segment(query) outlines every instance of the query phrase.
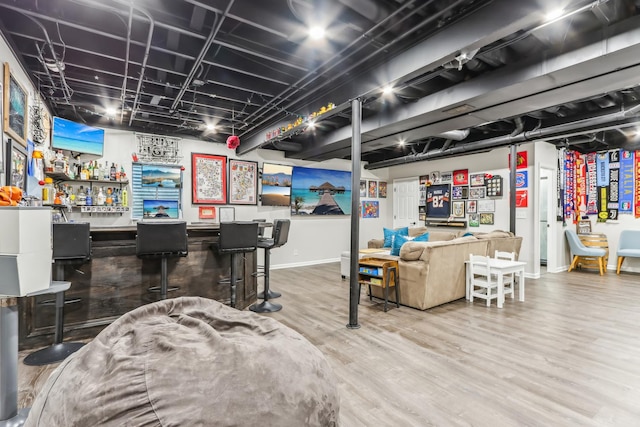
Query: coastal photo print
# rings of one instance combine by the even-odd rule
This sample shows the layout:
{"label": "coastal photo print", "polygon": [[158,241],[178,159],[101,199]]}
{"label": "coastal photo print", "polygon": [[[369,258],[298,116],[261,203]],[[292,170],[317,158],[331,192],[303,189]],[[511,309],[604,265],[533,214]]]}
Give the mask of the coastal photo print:
{"label": "coastal photo print", "polygon": [[293,166],[292,178],[291,209],[291,215],[351,215],[351,172],[347,171],[308,168]]}
{"label": "coastal photo print", "polygon": [[177,188],[181,187],[182,178],[181,173],[181,166],[169,166],[161,165],[143,164],[141,173],[142,175],[141,181],[143,187]]}
{"label": "coastal photo print", "polygon": [[291,206],[291,199],[292,166],[280,165],[277,164],[263,163],[262,178],[262,185],[261,202],[262,206]]}

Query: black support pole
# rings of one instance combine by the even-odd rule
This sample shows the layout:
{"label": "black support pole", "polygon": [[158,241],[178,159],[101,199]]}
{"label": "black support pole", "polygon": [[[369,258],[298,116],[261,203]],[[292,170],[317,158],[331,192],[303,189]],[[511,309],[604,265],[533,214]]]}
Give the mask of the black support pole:
{"label": "black support pole", "polygon": [[359,187],[361,172],[360,157],[361,159],[361,126],[362,106],[360,98],[352,100],[352,146],[351,153],[352,167],[351,196],[351,234],[350,257],[350,293],[349,322],[346,328],[353,329],[361,328],[358,322],[358,307],[360,287],[358,281],[359,239]]}
{"label": "black support pole", "polygon": [[510,218],[510,232],[516,234],[516,178],[517,156],[517,146],[514,144],[510,146],[510,188]]}

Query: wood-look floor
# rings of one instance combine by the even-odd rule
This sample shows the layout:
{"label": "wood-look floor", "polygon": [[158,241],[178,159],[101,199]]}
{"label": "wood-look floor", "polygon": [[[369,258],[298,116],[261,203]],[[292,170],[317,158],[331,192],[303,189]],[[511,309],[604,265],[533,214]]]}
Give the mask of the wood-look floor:
{"label": "wood-look floor", "polygon": [[[574,271],[570,273],[546,274],[537,280],[527,280],[526,302],[508,299],[503,309],[487,308],[483,300],[472,303],[461,300],[425,311],[393,306],[385,314],[380,303],[363,296],[359,312],[360,329],[348,330],[348,281],[341,281],[338,263],[272,271],[272,288],[282,292],[283,311],[269,315],[301,333],[321,350],[333,368],[339,382],[342,426],[640,426],[640,274],[607,272],[603,277],[591,272]],[[28,406],[54,367],[34,368],[19,364],[20,406]]]}

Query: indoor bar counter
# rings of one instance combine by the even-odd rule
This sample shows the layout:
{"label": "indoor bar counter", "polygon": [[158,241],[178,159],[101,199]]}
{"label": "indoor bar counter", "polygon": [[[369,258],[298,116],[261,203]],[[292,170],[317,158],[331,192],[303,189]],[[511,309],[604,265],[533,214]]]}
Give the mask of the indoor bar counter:
{"label": "indoor bar counter", "polygon": [[[145,304],[159,299],[161,294],[148,292],[148,288],[161,285],[161,258],[139,258],[136,254],[136,242],[137,226],[91,227],[91,260],[79,263],[63,264],[64,280],[71,282],[71,287],[65,294],[67,303],[64,308],[64,339],[75,339],[92,338],[103,328],[125,313]],[[219,237],[219,224],[207,224],[196,223],[187,225],[188,241],[188,253],[186,257],[168,258],[168,288],[179,287],[168,293],[168,298],[183,296],[199,296],[217,300],[229,305],[230,299],[230,283],[219,284],[219,280],[230,275],[230,255],[219,255],[211,246]],[[20,349],[26,349],[49,344],[53,341],[55,313],[54,305],[47,303],[51,295],[20,298]],[[241,310],[256,302],[257,284],[255,274],[257,261],[254,252],[250,252],[239,258],[244,261],[241,269],[244,280],[237,283],[236,308]],[[55,279],[57,269],[54,265],[53,275]]]}

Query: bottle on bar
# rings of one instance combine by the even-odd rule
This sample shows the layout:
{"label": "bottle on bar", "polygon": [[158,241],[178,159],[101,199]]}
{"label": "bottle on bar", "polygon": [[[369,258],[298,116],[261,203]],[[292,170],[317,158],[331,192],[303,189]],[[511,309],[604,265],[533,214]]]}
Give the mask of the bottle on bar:
{"label": "bottle on bar", "polygon": [[110,172],[109,177],[110,180],[115,181],[116,179],[116,170],[115,165],[113,162],[110,168]]}
{"label": "bottle on bar", "polygon": [[127,186],[125,185],[126,186],[122,189],[121,200],[121,204],[123,207],[127,207],[128,205],[128,197]]}
{"label": "bottle on bar", "polygon": [[86,196],[85,198],[86,202],[86,206],[92,206],[93,204],[93,198],[89,187],[87,187],[86,192]]}

